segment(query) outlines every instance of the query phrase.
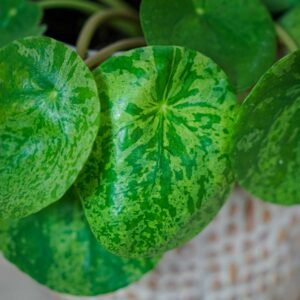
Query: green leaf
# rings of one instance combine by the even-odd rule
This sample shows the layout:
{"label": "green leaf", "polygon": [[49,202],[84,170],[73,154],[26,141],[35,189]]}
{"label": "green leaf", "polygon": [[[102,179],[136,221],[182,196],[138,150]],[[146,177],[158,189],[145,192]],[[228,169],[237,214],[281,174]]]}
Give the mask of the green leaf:
{"label": "green leaf", "polygon": [[299,49],[300,47],[300,5],[298,5],[283,16],[279,21],[279,22],[283,29],[287,32],[294,42]]}
{"label": "green leaf", "polygon": [[271,65],[275,58],[276,48],[276,41],[274,28],[271,17],[263,5],[257,0],[211,0],[207,1],[201,0],[182,0],[178,1],[170,0],[142,0],[141,13],[142,25],[147,42],[152,45],[175,45],[182,46],[198,50],[210,57],[223,68],[238,91],[245,90],[254,84],[259,78]]}
{"label": "green leaf", "polygon": [[299,185],[300,171],[300,52],[298,51],[290,55],[285,57],[273,66],[261,79],[245,101],[242,106],[235,139],[234,168],[238,179],[241,185],[255,195],[265,200],[279,204],[288,205],[300,203],[300,189]]}
{"label": "green leaf", "polygon": [[229,161],[231,139],[236,113],[236,99],[229,86],[227,78],[222,70],[208,58],[199,53],[179,47],[166,47],[162,46],[137,49],[112,58],[105,62],[95,72],[102,108],[100,131],[90,158],[79,178],[78,187],[90,225],[96,236],[105,247],[112,252],[125,257],[142,257],[160,254],[185,242],[197,234],[215,217],[222,205],[233,181]]}
{"label": "green leaf", "polygon": [[300,5],[300,1],[298,0],[262,0],[263,3],[267,6],[270,11],[274,13],[278,13],[289,9],[299,3]]}
{"label": "green leaf", "polygon": [[25,0],[1,0],[0,5],[0,47],[13,41],[21,38],[33,35],[40,35],[45,31],[45,27],[39,25],[40,21],[42,17],[42,10],[38,4]]}
{"label": "green leaf", "polygon": [[40,209],[59,199],[73,183],[88,157],[99,127],[99,116],[100,106],[96,83],[92,74],[76,53],[61,43],[49,38],[31,37],[10,44],[0,50],[0,219],[16,218],[23,217]]}
{"label": "green leaf", "polygon": [[18,221],[9,222],[4,226],[0,226],[0,233],[5,236],[5,242],[2,247],[4,256],[20,269],[42,284],[56,291],[70,294],[91,296],[111,292],[128,285],[141,278],[144,273],[152,269],[160,258],[140,260],[121,258],[110,253],[100,246],[92,234],[83,212],[79,199],[75,191],[71,188],[61,200],[38,213]]}

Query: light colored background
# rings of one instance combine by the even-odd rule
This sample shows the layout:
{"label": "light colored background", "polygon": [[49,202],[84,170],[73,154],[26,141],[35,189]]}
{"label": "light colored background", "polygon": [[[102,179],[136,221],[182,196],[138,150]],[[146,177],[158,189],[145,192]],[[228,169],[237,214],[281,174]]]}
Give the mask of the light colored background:
{"label": "light colored background", "polygon": [[[183,247],[169,252],[165,255],[158,267],[138,282],[113,294],[89,299],[110,300],[250,300],[300,300],[300,207],[283,208],[265,203],[253,198],[240,190],[236,190],[227,202],[216,219],[198,236]],[[12,265],[0,258],[0,300],[70,300],[87,299],[59,295],[35,283],[28,277],[20,272]]]}

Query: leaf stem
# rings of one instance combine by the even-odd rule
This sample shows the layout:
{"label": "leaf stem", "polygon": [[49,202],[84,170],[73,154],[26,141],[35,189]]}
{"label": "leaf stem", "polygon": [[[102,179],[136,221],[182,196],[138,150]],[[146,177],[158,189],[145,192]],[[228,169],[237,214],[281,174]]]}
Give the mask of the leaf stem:
{"label": "leaf stem", "polygon": [[89,18],[80,32],[79,37],[76,44],[77,51],[79,55],[83,58],[85,57],[93,36],[99,26],[105,22],[112,19],[126,19],[138,23],[139,21],[139,17],[135,12],[127,10],[110,9],[110,10],[101,11],[93,15]]}
{"label": "leaf stem", "polygon": [[93,69],[99,65],[114,54],[115,53],[122,50],[128,49],[145,46],[145,41],[143,37],[135,37],[137,38],[124,39],[114,43],[102,49],[93,56],[89,58],[86,59],[85,62],[90,69]]}
{"label": "leaf stem", "polygon": [[[52,9],[61,8],[74,9],[87,14],[93,14],[97,12],[105,10],[107,8],[99,3],[95,3],[88,0],[41,0],[37,2],[42,9]],[[140,32],[140,26],[128,26],[132,23],[127,24],[123,23],[115,22],[111,25],[117,29],[130,36],[134,35]],[[124,8],[123,9],[132,13],[136,13],[138,15],[132,8]],[[105,0],[108,1],[116,1],[114,0]]]}
{"label": "leaf stem", "polygon": [[97,3],[94,3],[90,1],[74,0],[43,0],[37,3],[44,9],[62,8],[66,8],[75,9],[80,11],[84,13],[91,14],[96,12],[105,8],[104,6]]}
{"label": "leaf stem", "polygon": [[121,8],[131,10],[131,11],[134,10],[131,6],[121,0],[99,0],[97,1],[108,5],[113,8]]}
{"label": "leaf stem", "polygon": [[287,47],[290,52],[294,52],[294,51],[298,50],[298,47],[296,43],[288,33],[282,26],[277,23],[275,23],[275,27],[277,35],[280,41]]}

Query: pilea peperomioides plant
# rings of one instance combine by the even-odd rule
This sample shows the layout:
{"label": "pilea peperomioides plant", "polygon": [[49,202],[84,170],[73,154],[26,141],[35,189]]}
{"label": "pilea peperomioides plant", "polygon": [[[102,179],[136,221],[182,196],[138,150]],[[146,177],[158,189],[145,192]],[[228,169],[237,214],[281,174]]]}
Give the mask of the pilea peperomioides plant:
{"label": "pilea peperomioides plant", "polygon": [[[141,22],[148,45],[112,56],[114,52],[142,45],[143,38],[127,39],[104,48],[94,56],[82,61],[97,26],[114,17],[113,27],[121,27],[116,18],[135,20],[138,16],[125,2],[104,0],[101,4],[88,1],[66,1],[66,6],[90,12],[99,9],[86,23],[77,43],[78,54],[62,43],[48,37],[30,37],[8,43],[17,37],[42,33],[36,21],[41,15],[40,9],[55,5],[55,0],[39,1],[35,4],[14,0],[11,7],[5,0],[5,15],[17,18],[22,11],[36,10],[34,23],[24,25],[17,35],[9,35],[6,29],[22,24],[13,18],[0,27],[4,31],[0,53],[0,247],[7,258],[39,282],[61,292],[79,295],[95,295],[115,290],[138,279],[155,265],[159,256],[168,250],[181,245],[200,232],[217,215],[236,179],[243,187],[266,201],[287,205],[300,204],[300,144],[300,51],[294,51],[272,66],[276,56],[276,31],[286,48],[293,51],[300,45],[297,1],[219,0],[204,1],[200,0],[143,0],[141,7]],[[274,22],[264,3],[275,13],[293,8]],[[109,3],[114,9],[102,10]],[[237,98],[245,98],[239,106]]]}

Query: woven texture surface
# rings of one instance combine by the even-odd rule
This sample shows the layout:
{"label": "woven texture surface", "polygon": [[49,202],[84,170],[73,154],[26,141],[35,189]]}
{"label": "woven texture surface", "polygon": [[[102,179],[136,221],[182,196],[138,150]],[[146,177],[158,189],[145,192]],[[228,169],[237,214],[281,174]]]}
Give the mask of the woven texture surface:
{"label": "woven texture surface", "polygon": [[[44,300],[61,299],[69,300],[80,299],[115,300],[245,300],[251,299],[260,300],[300,300],[300,207],[283,208],[262,202],[237,189],[230,198],[214,221],[198,236],[183,247],[166,253],[158,267],[136,283],[115,293],[99,297],[85,298],[58,295],[44,289]],[[0,267],[0,300],[8,299],[7,297],[3,298],[3,289],[7,288],[1,282],[6,275],[1,273]],[[36,284],[28,281],[32,289],[39,288]],[[14,282],[11,282],[11,289],[14,289]],[[10,300],[18,300],[22,298],[10,298]]]}

